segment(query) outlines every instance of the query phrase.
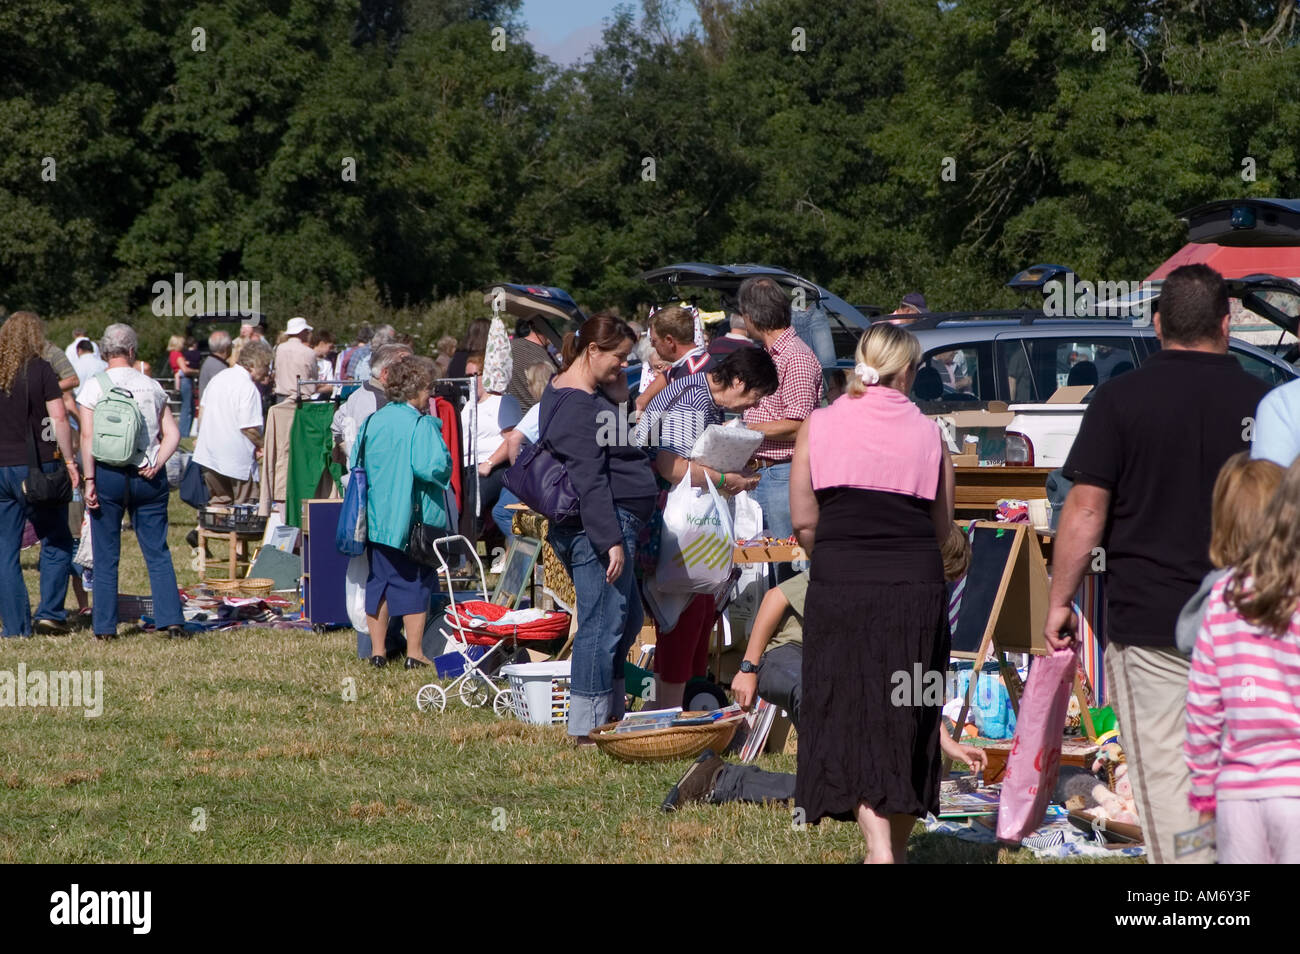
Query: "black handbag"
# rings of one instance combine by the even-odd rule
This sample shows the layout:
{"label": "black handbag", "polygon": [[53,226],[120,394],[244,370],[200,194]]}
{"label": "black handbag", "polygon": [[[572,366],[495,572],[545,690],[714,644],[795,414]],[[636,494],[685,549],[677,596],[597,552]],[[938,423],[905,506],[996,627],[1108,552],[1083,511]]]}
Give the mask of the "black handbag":
{"label": "black handbag", "polygon": [[447,530],[423,523],[422,508],[417,488],[413,479],[412,492],[412,518],[405,552],[410,559],[423,566],[436,567],[441,563],[434,542],[447,535]]}
{"label": "black handbag", "polygon": [[[61,466],[51,473],[45,473],[42,469],[36,440],[35,427],[27,432],[28,474],[22,485],[25,499],[30,507],[52,507],[70,504],[73,498],[73,489],[71,479],[66,466]],[[31,398],[30,379],[26,383],[28,409],[30,410]],[[26,370],[23,377],[27,378]]]}

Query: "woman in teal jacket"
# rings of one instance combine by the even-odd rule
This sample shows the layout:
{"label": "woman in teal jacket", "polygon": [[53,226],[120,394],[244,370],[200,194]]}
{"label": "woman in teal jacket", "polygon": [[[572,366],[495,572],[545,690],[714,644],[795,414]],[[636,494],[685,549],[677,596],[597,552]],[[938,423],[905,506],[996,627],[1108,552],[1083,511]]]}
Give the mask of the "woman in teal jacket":
{"label": "woman in teal jacket", "polygon": [[425,667],[431,662],[423,655],[422,640],[427,613],[436,581],[435,570],[412,561],[405,553],[412,518],[413,500],[419,499],[424,524],[437,527],[449,526],[443,497],[451,475],[452,459],[441,434],[441,422],[426,414],[435,378],[434,363],[426,357],[407,355],[389,367],[385,386],[388,403],[365,420],[362,436],[354,445],[352,466],[356,466],[357,455],[364,446],[364,467],[368,484],[367,520],[369,568],[365,597],[368,629],[375,652],[370,663],[378,669],[388,662],[383,652],[390,616],[402,616],[407,640],[406,669]]}

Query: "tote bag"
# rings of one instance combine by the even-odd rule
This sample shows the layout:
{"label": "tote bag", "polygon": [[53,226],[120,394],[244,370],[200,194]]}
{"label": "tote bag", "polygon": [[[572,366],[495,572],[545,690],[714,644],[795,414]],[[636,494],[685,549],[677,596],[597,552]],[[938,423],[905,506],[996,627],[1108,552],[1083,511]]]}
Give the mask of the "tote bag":
{"label": "tote bag", "polygon": [[731,582],[735,539],[730,508],[710,481],[704,491],[692,486],[689,472],[670,492],[664,512],[659,558],[654,574],[655,583],[661,591],[684,593],[718,593]]}
{"label": "tote bag", "polygon": [[363,554],[368,540],[367,518],[368,486],[364,463],[365,448],[364,443],[366,427],[369,421],[367,417],[358,436],[356,465],[351,469],[336,529],[335,546],[341,554],[354,557]]}

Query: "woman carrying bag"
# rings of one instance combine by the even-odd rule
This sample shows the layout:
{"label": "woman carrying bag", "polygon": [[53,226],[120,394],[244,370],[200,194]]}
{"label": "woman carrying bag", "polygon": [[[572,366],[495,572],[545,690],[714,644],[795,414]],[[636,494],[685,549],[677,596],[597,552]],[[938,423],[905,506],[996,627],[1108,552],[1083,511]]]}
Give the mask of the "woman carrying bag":
{"label": "woman carrying bag", "polygon": [[[541,440],[563,464],[580,503],[578,516],[552,523],[547,539],[573,579],[577,600],[577,625],[572,654],[568,735],[582,745],[593,728],[621,717],[624,706],[623,665],[628,651],[640,630],[644,614],[633,568],[638,535],[654,508],[658,488],[646,453],[617,424],[621,412],[609,394],[622,396],[623,372],[637,336],[625,323],[609,315],[595,315],[564,339],[562,372],[551,380],[540,401]],[[621,432],[628,442],[616,441]]]}
{"label": "woman carrying bag", "polygon": [[[25,522],[30,518],[42,543],[40,562],[40,603],[36,612],[35,631],[57,635],[67,633],[65,602],[74,546],[68,524],[68,506],[72,490],[79,485],[79,476],[72,450],[71,433],[56,376],[50,364],[39,356],[43,347],[43,326],[35,314],[17,311],[0,326],[0,616],[4,637],[33,635],[30,602],[22,575],[19,555]],[[38,469],[46,478],[31,477]]]}
{"label": "woman carrying bag", "polygon": [[421,648],[426,618],[436,582],[436,570],[412,556],[409,548],[426,544],[433,528],[447,528],[448,517],[442,500],[451,476],[452,458],[441,435],[441,422],[426,414],[435,379],[435,368],[431,359],[408,354],[388,368],[385,387],[388,403],[368,418],[353,449],[352,467],[364,468],[367,486],[366,512],[369,566],[365,596],[366,619],[372,647],[371,665],[379,669],[388,663],[384,650],[390,617],[403,617],[407,644],[407,670],[430,665]]}

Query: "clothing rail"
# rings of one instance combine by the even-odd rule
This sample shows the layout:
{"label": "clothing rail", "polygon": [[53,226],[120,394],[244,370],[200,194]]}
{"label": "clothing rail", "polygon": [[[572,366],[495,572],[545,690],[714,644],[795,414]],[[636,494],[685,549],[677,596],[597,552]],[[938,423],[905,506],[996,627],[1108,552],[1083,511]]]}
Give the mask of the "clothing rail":
{"label": "clothing rail", "polygon": [[337,386],[344,385],[359,385],[363,382],[358,382],[354,380],[322,379],[309,379],[305,380],[298,376],[295,381],[295,401],[300,404],[303,399],[302,388],[304,384],[315,386],[326,384]]}

